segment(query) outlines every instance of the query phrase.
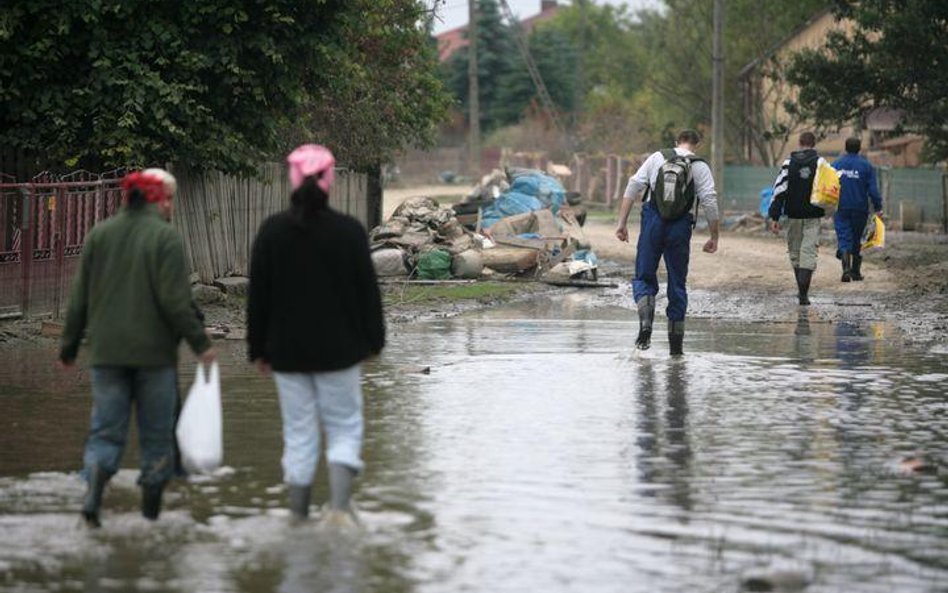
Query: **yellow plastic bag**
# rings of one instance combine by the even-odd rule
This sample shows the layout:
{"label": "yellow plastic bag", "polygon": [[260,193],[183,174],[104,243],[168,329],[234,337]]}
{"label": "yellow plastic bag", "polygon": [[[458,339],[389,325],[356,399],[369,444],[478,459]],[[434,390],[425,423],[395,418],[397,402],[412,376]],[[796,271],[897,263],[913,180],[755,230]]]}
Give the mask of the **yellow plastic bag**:
{"label": "yellow plastic bag", "polygon": [[862,238],[861,251],[865,251],[884,248],[885,240],[885,231],[884,222],[880,215],[874,214],[868,222]]}
{"label": "yellow plastic bag", "polygon": [[826,162],[821,160],[818,165],[811,192],[810,203],[824,209],[827,215],[832,214],[838,206],[840,194],[840,181],[838,172]]}

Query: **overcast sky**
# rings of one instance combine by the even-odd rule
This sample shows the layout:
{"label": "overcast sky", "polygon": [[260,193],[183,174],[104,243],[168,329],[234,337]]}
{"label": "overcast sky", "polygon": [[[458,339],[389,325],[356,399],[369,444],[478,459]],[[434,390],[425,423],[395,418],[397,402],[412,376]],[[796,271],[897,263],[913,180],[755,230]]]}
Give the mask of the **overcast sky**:
{"label": "overcast sky", "polygon": [[[468,19],[468,0],[448,0],[444,2],[438,2],[438,18],[435,23],[434,32],[436,34],[466,24]],[[513,14],[520,18],[528,17],[540,12],[541,0],[507,0]],[[592,3],[599,4],[627,5],[632,12],[641,8],[654,8],[662,5],[661,0],[593,0]],[[571,5],[571,0],[559,0],[560,5]],[[429,6],[434,4],[434,0],[426,0]]]}

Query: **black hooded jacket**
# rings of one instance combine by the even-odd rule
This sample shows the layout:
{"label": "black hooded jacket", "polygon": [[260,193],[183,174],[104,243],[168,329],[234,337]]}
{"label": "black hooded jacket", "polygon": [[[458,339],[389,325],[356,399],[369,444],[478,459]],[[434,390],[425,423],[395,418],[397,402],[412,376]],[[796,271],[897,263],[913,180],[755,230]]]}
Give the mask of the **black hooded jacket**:
{"label": "black hooded jacket", "polygon": [[825,215],[825,211],[820,207],[814,206],[810,203],[810,198],[819,160],[819,156],[815,149],[810,148],[792,152],[790,157],[783,164],[774,186],[774,196],[768,214],[771,219],[778,220],[783,213],[790,218],[800,219],[821,218]]}

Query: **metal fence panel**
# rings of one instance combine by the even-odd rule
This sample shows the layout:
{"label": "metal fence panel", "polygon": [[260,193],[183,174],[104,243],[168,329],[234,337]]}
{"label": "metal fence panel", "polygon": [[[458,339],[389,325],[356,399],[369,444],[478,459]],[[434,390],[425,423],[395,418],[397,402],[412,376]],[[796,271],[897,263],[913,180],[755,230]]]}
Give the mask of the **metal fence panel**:
{"label": "metal fence panel", "polygon": [[95,222],[113,215],[120,202],[119,180],[53,181],[41,177],[40,183],[0,183],[0,316],[47,314],[60,315],[66,304],[72,279],[78,267],[84,241]]}

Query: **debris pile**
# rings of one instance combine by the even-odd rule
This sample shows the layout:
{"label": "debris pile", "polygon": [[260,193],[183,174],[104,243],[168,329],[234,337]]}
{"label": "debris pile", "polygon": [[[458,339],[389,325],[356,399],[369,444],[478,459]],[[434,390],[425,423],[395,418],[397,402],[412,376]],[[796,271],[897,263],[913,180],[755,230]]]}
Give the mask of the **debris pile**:
{"label": "debris pile", "polygon": [[370,232],[373,261],[378,277],[407,277],[426,280],[472,279],[499,274],[567,282],[573,279],[596,280],[597,260],[582,230],[583,211],[577,213],[579,194],[568,194],[556,178],[537,170],[508,168],[504,171],[497,170],[486,176],[464,201],[453,206],[445,206],[428,197],[411,198],[399,206],[390,218]]}

